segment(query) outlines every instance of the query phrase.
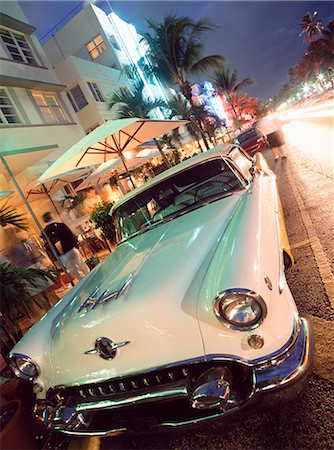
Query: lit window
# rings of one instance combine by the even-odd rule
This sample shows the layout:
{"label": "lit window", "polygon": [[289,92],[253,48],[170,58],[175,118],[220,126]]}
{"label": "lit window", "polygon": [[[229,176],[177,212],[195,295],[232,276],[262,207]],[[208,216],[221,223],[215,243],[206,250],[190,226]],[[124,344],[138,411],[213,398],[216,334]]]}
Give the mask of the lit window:
{"label": "lit window", "polygon": [[33,97],[36,104],[46,123],[64,123],[68,122],[67,118],[59,102],[57,94],[53,93],[42,92],[30,91]]}
{"label": "lit window", "polygon": [[38,64],[34,55],[24,35],[18,34],[8,30],[0,29],[0,34],[2,42],[5,44],[6,48],[10,55],[13,60],[16,61],[23,62],[29,64],[36,65]]}
{"label": "lit window", "polygon": [[75,112],[77,112],[86,106],[88,103],[79,85],[77,84],[67,92],[67,96]]}
{"label": "lit window", "polygon": [[98,35],[98,36],[86,45],[86,47],[93,61],[94,60],[101,54],[104,53],[107,49],[106,45],[101,35]]}
{"label": "lit window", "polygon": [[17,113],[11,100],[4,89],[0,89],[0,124],[6,124],[21,123],[21,121]]}
{"label": "lit window", "polygon": [[87,83],[94,98],[97,102],[104,102],[105,100],[99,88],[95,82],[87,82]]}

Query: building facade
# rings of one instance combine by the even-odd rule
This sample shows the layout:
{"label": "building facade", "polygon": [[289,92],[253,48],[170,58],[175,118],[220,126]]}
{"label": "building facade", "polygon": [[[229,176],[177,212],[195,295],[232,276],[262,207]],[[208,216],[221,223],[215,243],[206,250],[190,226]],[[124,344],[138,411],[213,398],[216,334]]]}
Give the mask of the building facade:
{"label": "building facade", "polygon": [[[66,86],[59,81],[47,58],[43,49],[34,34],[35,28],[29,24],[18,2],[12,1],[0,3],[0,113],[1,145],[0,150],[17,179],[22,188],[45,171],[49,164],[86,134],[77,121],[76,115],[71,111],[72,107],[68,98],[65,93]],[[4,167],[0,164],[0,189],[12,188],[13,186]],[[39,204],[38,211],[51,208],[46,198],[45,203]]]}
{"label": "building facade", "polygon": [[[89,4],[65,25],[53,34],[43,47],[61,82],[67,86],[66,93],[71,104],[73,112],[77,113],[78,118],[86,133],[106,120],[115,118],[115,110],[108,111],[107,102],[111,95],[121,87],[127,87],[131,89],[131,85],[140,80],[143,84],[143,96],[154,101],[158,99],[167,100],[167,92],[156,77],[147,75],[147,68],[149,64],[147,56],[147,47],[133,25],[123,20],[113,12],[107,15],[104,11],[93,4]],[[151,117],[164,119],[163,112],[156,109]]]}

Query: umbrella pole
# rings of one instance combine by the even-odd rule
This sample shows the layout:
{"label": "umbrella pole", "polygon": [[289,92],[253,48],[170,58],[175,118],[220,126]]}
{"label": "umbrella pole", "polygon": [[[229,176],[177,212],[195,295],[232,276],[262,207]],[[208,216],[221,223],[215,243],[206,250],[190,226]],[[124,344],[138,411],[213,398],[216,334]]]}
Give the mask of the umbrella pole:
{"label": "umbrella pole", "polygon": [[0,150],[0,158],[7,172],[11,178],[22,199],[34,220],[47,242],[52,252],[56,259],[72,286],[74,286],[73,280],[71,278],[66,268],[63,264],[54,246],[45,232],[42,226],[38,220],[29,203],[25,197],[15,177],[7,163]]}
{"label": "umbrella pole", "polygon": [[124,156],[121,150],[118,151],[119,157],[120,157],[125,168],[126,172],[128,175],[133,186],[133,188],[136,188],[136,186],[134,182],[127,166],[125,160]]}
{"label": "umbrella pole", "polygon": [[55,204],[48,191],[47,190],[47,189],[44,184],[42,184],[44,191],[47,196],[52,204],[59,217],[60,217],[60,214]]}
{"label": "umbrella pole", "polygon": [[167,168],[171,168],[172,166],[172,165],[167,157],[163,151],[163,150],[160,145],[157,139],[155,138],[153,138],[153,140],[155,143],[163,159],[163,160],[167,166]]}

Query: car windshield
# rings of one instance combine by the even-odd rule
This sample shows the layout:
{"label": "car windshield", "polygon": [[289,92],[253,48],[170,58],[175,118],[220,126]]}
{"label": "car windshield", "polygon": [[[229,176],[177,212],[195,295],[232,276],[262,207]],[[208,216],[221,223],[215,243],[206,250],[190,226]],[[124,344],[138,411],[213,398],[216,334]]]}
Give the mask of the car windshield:
{"label": "car windshield", "polygon": [[116,230],[117,242],[121,241],[184,213],[188,212],[205,204],[220,198],[244,187],[239,179],[224,161],[220,158],[207,161],[179,172],[141,192],[121,205],[112,212]]}

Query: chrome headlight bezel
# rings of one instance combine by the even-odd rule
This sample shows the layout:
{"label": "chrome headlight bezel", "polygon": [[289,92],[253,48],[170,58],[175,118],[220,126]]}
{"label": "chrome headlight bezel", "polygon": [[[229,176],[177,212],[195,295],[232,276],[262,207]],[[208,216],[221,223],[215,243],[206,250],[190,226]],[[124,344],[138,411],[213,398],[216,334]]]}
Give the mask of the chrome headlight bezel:
{"label": "chrome headlight bezel", "polygon": [[[32,381],[36,379],[40,374],[40,369],[37,363],[29,356],[17,353],[10,354],[8,359],[10,368],[16,376],[23,379],[28,381]],[[32,370],[30,374],[28,370],[27,371],[28,366]],[[19,360],[21,361],[19,364]]]}
{"label": "chrome headlight bezel", "polygon": [[[215,298],[214,305],[214,312],[219,321],[220,321],[230,329],[241,331],[248,331],[257,328],[263,321],[267,314],[267,308],[265,303],[261,296],[250,290],[239,288],[241,289],[231,289],[223,291]],[[247,298],[256,304],[260,311],[260,314],[256,318],[249,322],[243,324],[229,319],[226,315],[226,309],[234,303],[245,301]],[[239,299],[235,297],[240,297]]]}

